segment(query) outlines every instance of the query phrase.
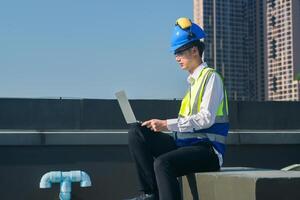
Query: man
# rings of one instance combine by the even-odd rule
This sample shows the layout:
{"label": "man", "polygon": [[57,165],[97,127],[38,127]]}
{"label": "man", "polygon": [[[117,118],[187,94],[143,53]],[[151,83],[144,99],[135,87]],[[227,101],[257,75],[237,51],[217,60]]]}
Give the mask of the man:
{"label": "man", "polygon": [[[206,63],[202,61],[202,57],[204,46],[200,40],[205,37],[204,31],[197,25],[193,23],[187,18],[179,18],[176,23],[172,38],[171,49],[182,69],[189,72],[188,81],[190,86],[188,92],[182,100],[178,118],[165,120],[153,119],[146,121],[141,124],[137,123],[130,126],[129,132],[129,148],[136,165],[141,186],[142,195],[131,200],[181,200],[181,195],[177,177],[196,172],[213,171],[219,170],[223,162],[223,158],[225,150],[225,138],[229,130],[227,96],[223,84],[222,78],[214,69],[207,67]],[[162,133],[162,131],[172,131],[173,135]]]}

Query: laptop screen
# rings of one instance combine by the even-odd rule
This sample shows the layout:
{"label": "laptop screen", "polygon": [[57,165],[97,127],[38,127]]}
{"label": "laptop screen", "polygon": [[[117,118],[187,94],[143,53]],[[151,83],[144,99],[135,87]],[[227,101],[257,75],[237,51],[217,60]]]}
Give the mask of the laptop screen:
{"label": "laptop screen", "polygon": [[116,92],[115,95],[117,99],[121,109],[124,117],[127,123],[128,124],[132,123],[136,123],[137,121],[133,112],[130,104],[126,95],[125,91],[121,90],[123,91]]}

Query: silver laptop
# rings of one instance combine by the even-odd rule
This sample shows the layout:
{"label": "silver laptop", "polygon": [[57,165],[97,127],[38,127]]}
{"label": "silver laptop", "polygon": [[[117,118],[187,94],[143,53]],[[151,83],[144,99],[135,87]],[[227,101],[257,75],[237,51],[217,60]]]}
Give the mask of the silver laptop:
{"label": "silver laptop", "polygon": [[136,120],[135,116],[132,109],[127,97],[125,91],[121,90],[123,91],[116,92],[115,95],[117,99],[121,109],[124,117],[127,123],[127,124],[138,123],[142,123],[142,121],[140,121]]}

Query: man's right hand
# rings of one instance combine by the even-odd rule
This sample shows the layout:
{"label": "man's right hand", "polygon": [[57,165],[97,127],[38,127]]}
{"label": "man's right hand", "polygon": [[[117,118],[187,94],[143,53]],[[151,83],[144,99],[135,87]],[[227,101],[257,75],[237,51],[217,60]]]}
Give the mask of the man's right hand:
{"label": "man's right hand", "polygon": [[141,126],[145,126],[155,132],[167,131],[168,130],[167,125],[167,120],[153,119],[143,122]]}

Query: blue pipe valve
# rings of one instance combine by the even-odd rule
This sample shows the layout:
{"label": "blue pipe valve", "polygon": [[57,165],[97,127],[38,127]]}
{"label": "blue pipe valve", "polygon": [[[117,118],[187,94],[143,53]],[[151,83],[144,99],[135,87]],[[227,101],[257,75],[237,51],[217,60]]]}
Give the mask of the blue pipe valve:
{"label": "blue pipe valve", "polygon": [[85,172],[83,171],[78,170],[74,171],[64,172],[58,171],[54,171],[48,172],[42,176],[41,180],[40,181],[40,188],[51,188],[53,182],[54,183],[60,183],[60,190],[59,199],[62,200],[71,200],[71,186],[72,182],[80,182],[80,186],[83,187],[89,187],[92,185],[91,182],[89,175]]}

